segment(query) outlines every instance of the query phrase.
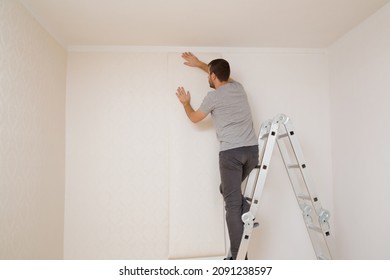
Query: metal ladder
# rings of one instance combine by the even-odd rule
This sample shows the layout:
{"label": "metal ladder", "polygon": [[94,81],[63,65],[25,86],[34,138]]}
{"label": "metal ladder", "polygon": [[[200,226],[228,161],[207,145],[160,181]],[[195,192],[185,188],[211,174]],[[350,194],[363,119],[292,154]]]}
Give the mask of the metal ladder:
{"label": "metal ladder", "polygon": [[332,259],[327,240],[330,235],[329,226],[329,219],[330,215],[329,211],[323,209],[317,196],[309,186],[307,170],[307,165],[304,159],[301,148],[291,122],[290,118],[283,114],[279,114],[272,120],[268,120],[262,124],[259,135],[259,165],[250,173],[245,183],[244,197],[251,203],[250,210],[242,215],[242,219],[244,223],[244,230],[237,257],[238,260],[244,260],[247,253],[259,206],[260,198],[264,187],[271,158],[276,142],[277,143],[299,206],[302,211],[302,215],[317,259]]}

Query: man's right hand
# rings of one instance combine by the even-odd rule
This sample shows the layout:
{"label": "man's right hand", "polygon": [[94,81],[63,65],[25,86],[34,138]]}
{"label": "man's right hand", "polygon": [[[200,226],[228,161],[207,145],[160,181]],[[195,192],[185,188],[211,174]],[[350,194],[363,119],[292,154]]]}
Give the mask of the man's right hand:
{"label": "man's right hand", "polygon": [[199,59],[194,55],[190,52],[186,52],[182,53],[182,58],[186,60],[187,61],[183,63],[186,65],[192,67],[199,67],[200,63],[201,63]]}
{"label": "man's right hand", "polygon": [[195,55],[190,52],[185,52],[183,53],[182,54],[182,58],[186,60],[187,61],[183,63],[186,65],[192,67],[197,67],[203,70],[207,73],[208,73],[208,65],[205,63],[199,60]]}

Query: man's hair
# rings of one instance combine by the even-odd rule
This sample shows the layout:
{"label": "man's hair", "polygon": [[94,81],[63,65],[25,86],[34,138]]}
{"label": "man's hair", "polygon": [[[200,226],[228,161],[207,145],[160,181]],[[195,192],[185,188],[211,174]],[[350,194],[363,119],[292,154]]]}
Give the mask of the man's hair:
{"label": "man's hair", "polygon": [[208,64],[210,73],[208,74],[214,73],[221,82],[225,81],[229,81],[228,80],[230,76],[230,68],[229,64],[226,60],[222,59],[214,59]]}

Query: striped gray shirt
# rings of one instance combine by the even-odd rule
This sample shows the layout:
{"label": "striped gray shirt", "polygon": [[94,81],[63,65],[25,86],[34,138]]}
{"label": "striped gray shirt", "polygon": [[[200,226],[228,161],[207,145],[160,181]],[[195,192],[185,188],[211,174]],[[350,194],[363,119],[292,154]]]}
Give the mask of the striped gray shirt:
{"label": "striped gray shirt", "polygon": [[203,100],[199,108],[200,111],[206,114],[212,113],[211,114],[216,131],[217,138],[220,143],[220,151],[227,150],[240,147],[258,145],[257,137],[254,130],[250,107],[248,101],[246,93],[242,85],[236,81],[232,81],[208,93]]}

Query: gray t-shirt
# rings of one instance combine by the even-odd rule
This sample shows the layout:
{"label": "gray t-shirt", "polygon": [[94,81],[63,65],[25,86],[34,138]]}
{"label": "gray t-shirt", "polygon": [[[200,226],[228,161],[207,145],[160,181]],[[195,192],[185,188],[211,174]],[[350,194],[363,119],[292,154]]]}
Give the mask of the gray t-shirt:
{"label": "gray t-shirt", "polygon": [[212,113],[211,114],[216,130],[217,138],[220,143],[220,151],[227,150],[240,147],[258,145],[257,137],[254,130],[250,107],[248,101],[246,93],[242,85],[235,81],[231,81],[214,91],[208,92],[199,108],[200,111],[206,114]]}

